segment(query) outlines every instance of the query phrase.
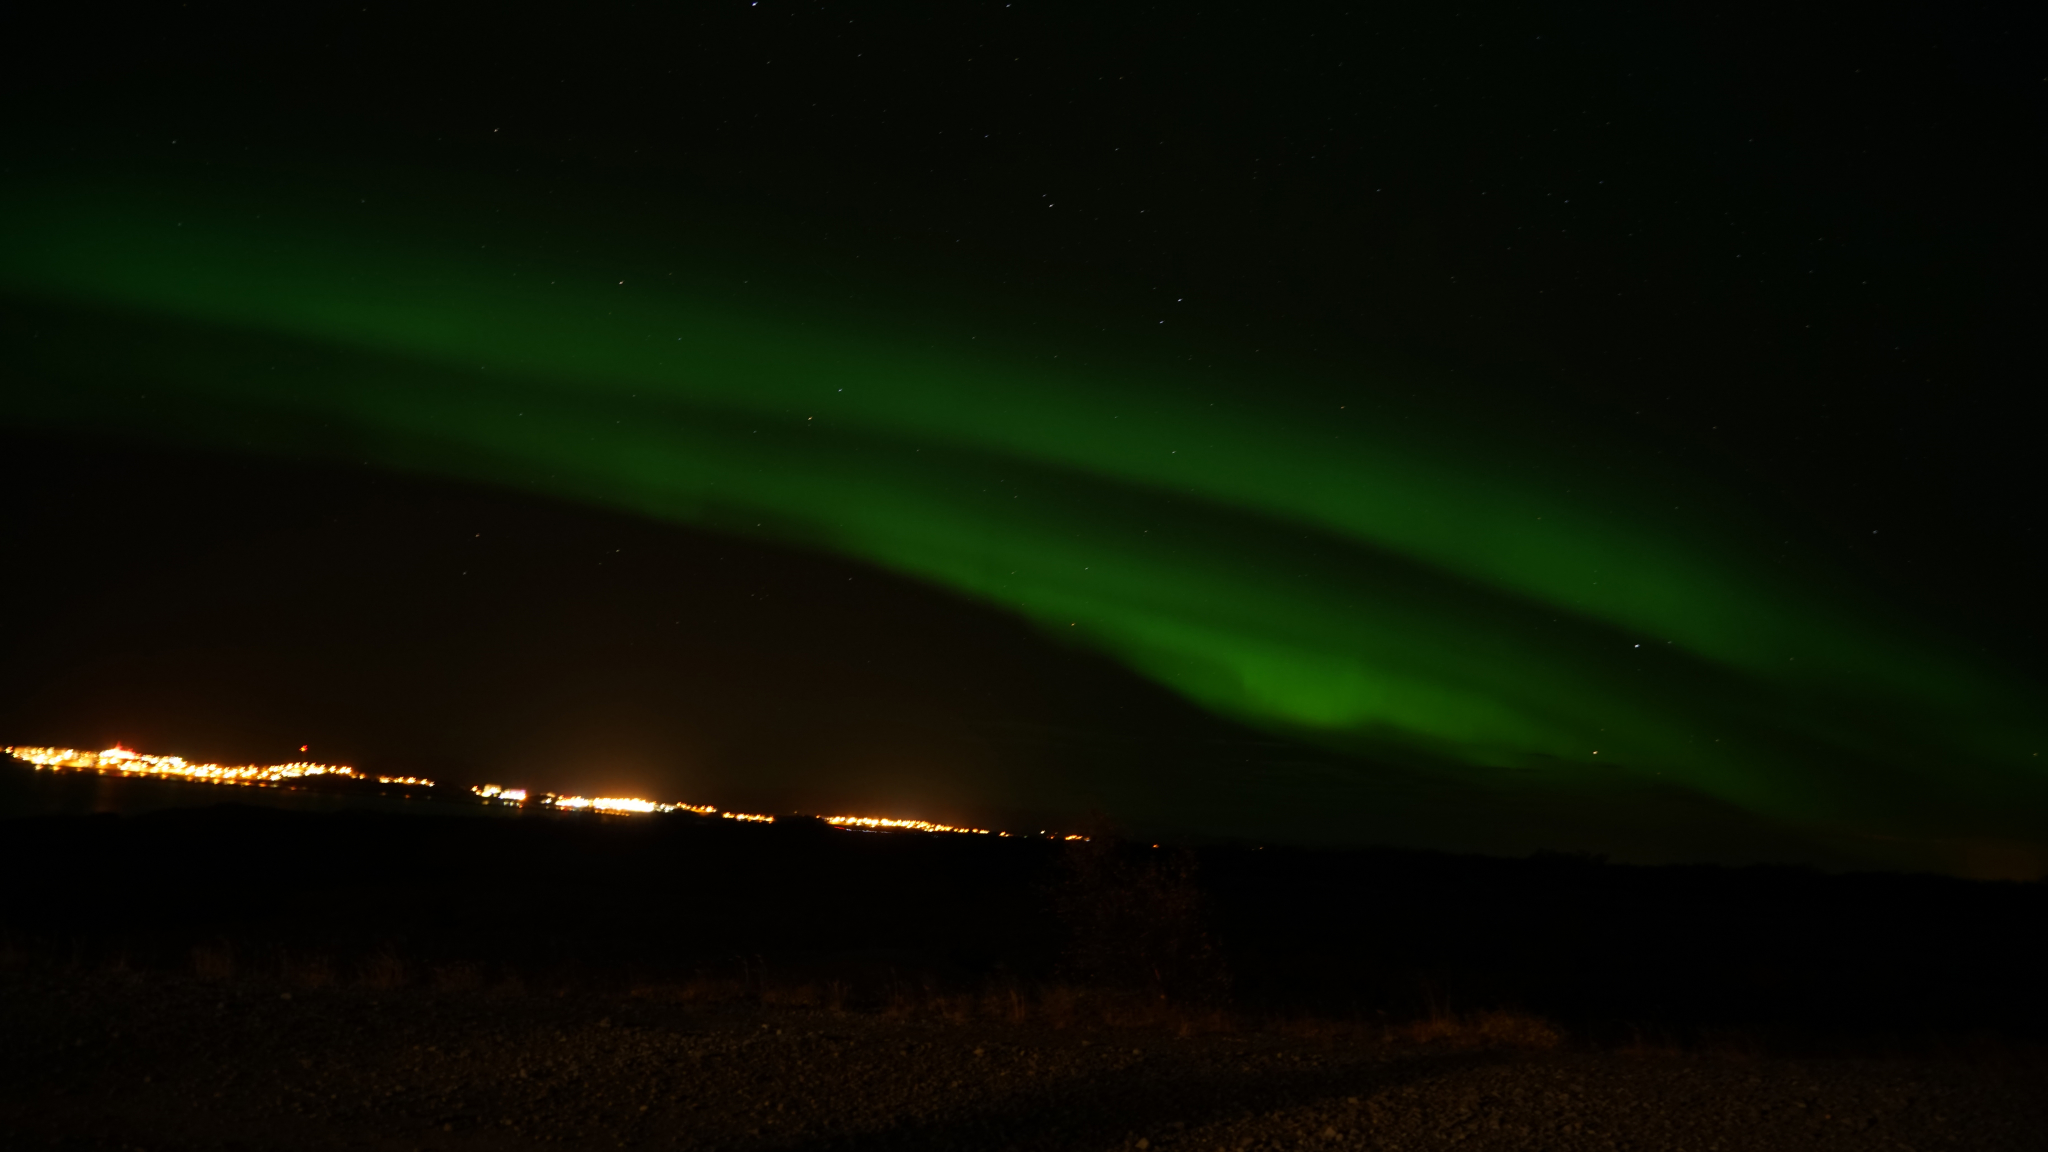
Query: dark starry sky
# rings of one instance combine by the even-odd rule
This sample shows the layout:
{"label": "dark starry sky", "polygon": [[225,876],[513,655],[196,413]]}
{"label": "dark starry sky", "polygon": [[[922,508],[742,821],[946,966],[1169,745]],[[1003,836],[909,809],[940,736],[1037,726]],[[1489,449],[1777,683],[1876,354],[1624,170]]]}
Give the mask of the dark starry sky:
{"label": "dark starry sky", "polygon": [[[1769,9],[1465,5],[1393,13],[1362,7],[737,4],[683,6],[297,5],[286,12],[89,5],[10,15],[3,72],[11,170],[26,175],[89,162],[241,173],[388,171],[503,186],[562,215],[648,220],[688,202],[854,307],[955,284],[990,309],[1134,347],[1170,316],[1177,348],[1208,363],[1276,365],[1272,379],[1245,375],[1248,402],[1333,400],[1352,365],[1392,366],[1421,404],[1541,439],[1597,443],[1610,459],[1674,462],[1779,521],[1948,641],[2039,683],[2048,553],[2040,528],[2042,178],[2048,54],[2018,5],[1882,5],[1848,20]],[[5,427],[14,611],[6,637],[7,739],[130,739],[205,755],[261,757],[306,735],[359,762],[478,778],[508,764],[536,774],[593,731],[626,732],[599,781],[648,789],[680,780],[750,802],[929,804],[945,814],[1102,808],[1168,826],[1211,826],[1225,808],[1259,831],[1378,837],[1387,827],[1291,824],[1285,787],[1221,782],[1197,801],[1179,780],[1320,779],[1342,756],[1215,717],[1099,656],[1050,644],[1025,624],[847,560],[433,478],[155,443],[97,462],[84,432],[14,420]],[[1680,856],[1831,855],[1664,797],[1663,850],[1618,833],[1629,809],[1443,816],[1423,839],[1478,847],[1581,846]],[[685,670],[650,628],[681,582],[710,604]],[[177,573],[143,586],[104,565],[73,560],[110,543],[164,557]],[[492,596],[443,600],[437,574],[476,558],[505,576]],[[224,588],[195,570],[313,559],[306,577]],[[74,653],[105,644],[178,677],[109,676]],[[1461,802],[1402,776],[1375,785],[1440,815]],[[859,770],[807,771],[822,748],[851,749]]]}

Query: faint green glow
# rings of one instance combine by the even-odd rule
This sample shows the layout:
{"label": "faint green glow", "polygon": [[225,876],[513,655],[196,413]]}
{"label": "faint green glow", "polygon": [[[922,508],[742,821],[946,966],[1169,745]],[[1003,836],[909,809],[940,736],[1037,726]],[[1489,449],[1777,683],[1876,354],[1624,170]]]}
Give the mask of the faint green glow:
{"label": "faint green glow", "polygon": [[464,476],[852,554],[1027,615],[1061,638],[1098,647],[1210,708],[1412,766],[1569,789],[1632,774],[1678,783],[1777,819],[1914,832],[2018,835],[2041,810],[2041,719],[2029,692],[1934,645],[1826,579],[1780,563],[1760,529],[1673,496],[1684,481],[1645,475],[1597,449],[1472,433],[1458,418],[1375,401],[1370,379],[1345,406],[1257,400],[1268,381],[1211,381],[1152,367],[1061,364],[1050,350],[867,320],[695,274],[687,254],[576,232],[401,209],[357,212],[344,198],[275,189],[254,197],[91,181],[15,188],[0,207],[0,288],[11,296],[6,419],[130,431]]}

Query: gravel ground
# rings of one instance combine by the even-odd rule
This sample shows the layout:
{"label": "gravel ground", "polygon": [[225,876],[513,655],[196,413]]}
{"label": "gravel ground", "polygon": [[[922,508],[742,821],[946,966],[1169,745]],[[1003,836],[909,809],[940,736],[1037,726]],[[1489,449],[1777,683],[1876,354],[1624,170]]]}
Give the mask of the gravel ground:
{"label": "gravel ground", "polygon": [[493,1149],[497,1148],[882,1149],[1642,1149],[1669,1152],[1754,1149],[2037,1150],[2048,1146],[2048,1071],[2030,1062],[1806,1060],[1471,1048],[1257,1030],[1177,1036],[1148,1029],[1070,1029],[739,1004],[686,1004],[646,997],[300,987],[127,975],[63,976],[0,973],[0,1131],[8,1148],[152,1149]]}

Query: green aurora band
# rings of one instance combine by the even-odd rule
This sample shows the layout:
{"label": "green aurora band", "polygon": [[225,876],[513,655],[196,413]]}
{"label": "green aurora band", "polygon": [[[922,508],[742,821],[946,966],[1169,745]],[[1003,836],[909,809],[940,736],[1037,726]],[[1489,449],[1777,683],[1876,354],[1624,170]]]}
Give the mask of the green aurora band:
{"label": "green aurora band", "polygon": [[1679,787],[1785,825],[1898,837],[2038,842],[2047,743],[2033,687],[1964,657],[1813,562],[1786,560],[1781,533],[1711,495],[1703,481],[1374,396],[1367,381],[1344,404],[1275,399],[1226,375],[1001,339],[1002,325],[893,323],[713,274],[687,244],[453,208],[425,194],[398,208],[313,184],[236,187],[128,178],[21,181],[0,196],[0,287],[7,338],[0,420],[447,474],[850,555],[1029,617],[1058,639],[1094,647],[1215,711],[1396,766],[1509,788],[1598,790],[1644,781]]}

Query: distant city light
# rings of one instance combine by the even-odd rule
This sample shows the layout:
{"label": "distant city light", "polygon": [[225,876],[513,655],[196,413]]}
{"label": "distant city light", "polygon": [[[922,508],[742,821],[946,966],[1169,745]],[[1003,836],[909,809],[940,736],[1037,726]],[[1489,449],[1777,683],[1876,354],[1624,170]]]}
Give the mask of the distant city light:
{"label": "distant city light", "polygon": [[822,818],[825,823],[836,826],[878,829],[894,829],[986,835],[991,834],[987,829],[959,827],[919,820],[852,816],[827,816]]}
{"label": "distant city light", "polygon": [[229,766],[188,762],[181,757],[140,753],[118,746],[98,752],[62,748],[11,746],[5,752],[40,769],[70,769],[129,775],[161,777],[220,784],[262,785],[284,783],[326,776],[381,783],[434,787],[434,781],[414,777],[364,776],[350,767],[301,762],[265,766],[251,765]]}
{"label": "distant city light", "polygon": [[[98,752],[48,747],[8,746],[4,752],[40,770],[71,770],[176,779],[209,783],[268,786],[326,777],[394,785],[436,788],[436,782],[422,777],[366,775],[346,766],[298,762],[268,766],[196,764],[179,757],[140,753],[118,746]],[[485,784],[472,787],[471,792],[485,803],[626,815],[686,812],[748,823],[775,823],[775,815],[718,810],[715,806],[660,802],[640,798],[563,795],[547,792],[531,795],[527,789]],[[1010,837],[1012,833],[913,819],[844,815],[816,817],[830,827],[857,830],[895,830]],[[1038,835],[1065,842],[1089,839],[1075,834],[1059,835],[1041,831]]]}

